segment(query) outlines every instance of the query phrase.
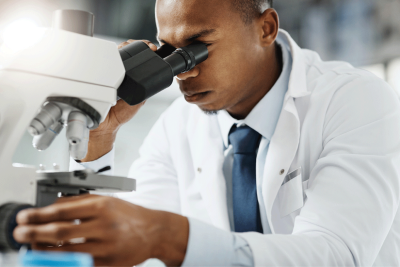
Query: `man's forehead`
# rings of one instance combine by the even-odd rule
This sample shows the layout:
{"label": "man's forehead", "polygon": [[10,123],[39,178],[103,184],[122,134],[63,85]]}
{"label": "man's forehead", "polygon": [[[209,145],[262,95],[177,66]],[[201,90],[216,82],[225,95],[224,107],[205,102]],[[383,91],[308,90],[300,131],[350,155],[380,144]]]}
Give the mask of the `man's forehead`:
{"label": "man's forehead", "polygon": [[223,0],[158,0],[156,13],[157,17],[158,35],[160,39],[168,38],[172,36],[175,39],[183,41],[183,40],[194,39],[198,35],[205,36],[218,33],[218,29],[225,19],[223,14],[227,7]]}
{"label": "man's forehead", "polygon": [[223,19],[224,13],[226,13],[227,6],[226,2],[230,0],[157,0],[156,16],[157,22],[160,27],[170,27],[174,25],[185,25],[189,27],[195,27],[200,24],[204,27],[209,27],[212,22],[216,22],[219,20]]}
{"label": "man's forehead", "polygon": [[229,4],[230,5],[232,0],[157,0],[156,4],[158,8],[163,9],[167,11],[190,12],[192,11],[197,12],[205,12],[215,10],[215,8],[221,8],[225,7]]}

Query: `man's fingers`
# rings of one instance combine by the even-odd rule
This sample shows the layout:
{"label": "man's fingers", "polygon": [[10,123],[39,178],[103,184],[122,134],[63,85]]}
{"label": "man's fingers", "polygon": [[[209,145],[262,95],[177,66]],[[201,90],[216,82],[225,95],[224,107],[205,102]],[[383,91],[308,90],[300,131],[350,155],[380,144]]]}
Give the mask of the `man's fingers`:
{"label": "man's fingers", "polygon": [[101,199],[98,196],[88,197],[86,196],[79,199],[75,199],[74,201],[68,201],[64,200],[60,203],[56,203],[52,205],[43,208],[39,208],[27,209],[22,211],[17,214],[17,219],[18,224],[38,224],[59,221],[71,221],[77,219],[84,219],[91,218],[97,215],[102,206],[106,200],[104,199],[97,204],[97,200]]}
{"label": "man's fingers", "polygon": [[124,42],[118,45],[118,49],[120,49],[125,46],[129,44],[128,42]]}
{"label": "man's fingers", "polygon": [[[157,50],[157,46],[151,42],[147,40],[139,40],[141,41],[147,44],[152,51],[156,51]],[[136,41],[139,41],[137,40],[135,40],[131,39],[127,41],[122,43],[119,46],[118,44],[118,49],[120,49],[125,46]]]}
{"label": "man's fingers", "polygon": [[111,252],[109,251],[112,249],[110,245],[102,242],[92,241],[88,241],[90,242],[79,244],[67,244],[59,246],[50,246],[46,244],[32,244],[32,249],[37,250],[43,251],[60,252],[79,252],[88,253],[92,255],[94,259],[95,266],[111,266],[115,264],[114,258],[110,256]]}
{"label": "man's fingers", "polygon": [[103,238],[104,234],[101,230],[102,227],[98,221],[90,221],[80,224],[75,224],[66,222],[62,222],[52,223],[41,225],[22,225],[17,227],[14,231],[14,237],[18,242],[23,243],[37,243],[56,244],[60,241],[66,241],[77,238],[82,238],[94,240]]}
{"label": "man's fingers", "polygon": [[[157,46],[151,42],[147,40],[140,40],[143,42],[147,44],[151,50],[155,51],[157,50]],[[136,41],[137,40],[133,40],[131,39],[126,42],[131,43],[132,43]]]}
{"label": "man's fingers", "polygon": [[62,243],[60,242],[56,242],[58,243],[31,243],[32,250],[33,249],[35,250],[37,246],[44,247],[53,247],[58,246]]}
{"label": "man's fingers", "polygon": [[98,195],[86,194],[82,194],[84,195],[75,196],[59,197],[55,203],[63,203],[73,201],[80,200],[86,198],[98,197]]}
{"label": "man's fingers", "polygon": [[60,246],[56,246],[52,247],[41,244],[35,244],[31,247],[36,250],[46,251],[61,252],[80,252],[87,253],[91,254],[94,258],[96,266],[109,266],[113,260],[109,257],[111,246],[101,242],[93,241],[89,242],[80,244],[68,244]]}
{"label": "man's fingers", "polygon": [[94,256],[99,255],[100,257],[101,253],[98,252],[100,242],[94,241],[90,241],[90,242],[78,244],[67,244],[59,246],[48,246],[41,244],[37,243],[32,247],[36,250],[55,251],[60,251],[79,252],[83,252],[92,254]]}
{"label": "man's fingers", "polygon": [[140,40],[143,42],[147,44],[152,51],[156,51],[157,50],[157,46],[149,41],[147,40]]}

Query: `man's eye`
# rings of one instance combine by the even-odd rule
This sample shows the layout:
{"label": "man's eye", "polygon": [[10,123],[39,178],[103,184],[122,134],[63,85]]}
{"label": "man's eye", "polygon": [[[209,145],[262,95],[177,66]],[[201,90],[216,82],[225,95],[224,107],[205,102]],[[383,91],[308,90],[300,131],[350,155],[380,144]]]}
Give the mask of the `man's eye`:
{"label": "man's eye", "polygon": [[206,45],[207,47],[213,45],[211,44],[207,44],[206,42]]}

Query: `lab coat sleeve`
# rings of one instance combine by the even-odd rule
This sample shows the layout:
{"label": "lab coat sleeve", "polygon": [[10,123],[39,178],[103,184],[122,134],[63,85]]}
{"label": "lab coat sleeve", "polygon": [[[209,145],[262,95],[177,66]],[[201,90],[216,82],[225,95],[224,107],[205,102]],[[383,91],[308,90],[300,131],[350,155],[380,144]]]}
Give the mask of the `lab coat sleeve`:
{"label": "lab coat sleeve", "polygon": [[181,214],[180,204],[178,183],[176,171],[170,155],[170,146],[167,134],[167,127],[165,117],[170,110],[166,110],[155,124],[146,138],[139,151],[140,157],[132,164],[128,177],[136,179],[136,192],[114,194],[115,196],[124,200],[147,208],[166,211]]}
{"label": "lab coat sleeve", "polygon": [[253,256],[249,244],[241,237],[233,233],[220,229],[208,224],[189,217],[189,236],[188,245],[184,261],[182,267],[197,266],[247,266],[249,267],[254,266]]}
{"label": "lab coat sleeve", "polygon": [[296,218],[293,233],[289,235],[263,235],[252,233],[247,233],[240,235],[250,243],[257,266],[372,266],[391,227],[399,207],[400,193],[399,177],[400,159],[400,113],[398,97],[386,83],[375,78],[360,78],[336,90],[326,111],[322,112],[325,117],[322,133],[323,137],[323,150],[315,166],[310,173],[308,189],[305,191],[307,199],[300,213]]}

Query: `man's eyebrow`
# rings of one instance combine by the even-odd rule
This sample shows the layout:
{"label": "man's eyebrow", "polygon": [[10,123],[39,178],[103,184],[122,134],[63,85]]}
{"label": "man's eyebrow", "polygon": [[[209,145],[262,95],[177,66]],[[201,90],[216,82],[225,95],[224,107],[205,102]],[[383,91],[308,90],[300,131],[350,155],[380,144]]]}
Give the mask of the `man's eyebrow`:
{"label": "man's eyebrow", "polygon": [[[207,36],[217,31],[214,29],[206,29],[192,35],[189,37],[185,39],[185,41],[190,42],[192,42],[199,38]],[[169,45],[173,46],[164,40],[159,38],[158,34],[156,37],[158,41],[165,44]]]}
{"label": "man's eyebrow", "polygon": [[213,33],[217,30],[213,29],[206,29],[204,30],[203,30],[193,35],[186,39],[186,41],[190,42],[202,37],[204,37]]}

